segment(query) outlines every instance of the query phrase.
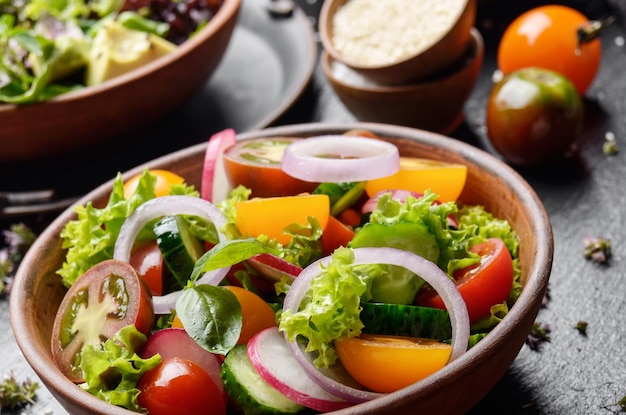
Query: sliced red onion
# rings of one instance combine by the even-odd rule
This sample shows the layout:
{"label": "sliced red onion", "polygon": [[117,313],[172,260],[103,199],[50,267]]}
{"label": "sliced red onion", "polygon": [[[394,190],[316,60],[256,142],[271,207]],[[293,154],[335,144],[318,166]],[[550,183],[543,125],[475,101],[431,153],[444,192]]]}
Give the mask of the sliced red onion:
{"label": "sliced red onion", "polygon": [[284,172],[298,179],[310,182],[355,182],[375,179],[388,176],[397,172],[400,166],[398,149],[395,145],[381,140],[370,138],[340,135],[329,135],[309,138],[295,142],[286,147],[281,163],[281,167]]}
{"label": "sliced red onion", "polygon": [[[130,258],[132,249],[137,236],[144,227],[153,220],[164,216],[179,215],[190,215],[197,216],[210,221],[215,225],[220,241],[225,241],[225,237],[220,230],[226,223],[226,219],[219,209],[210,202],[201,198],[190,196],[163,196],[148,201],[138,207],[125,221],[122,226],[114,247],[114,259],[128,262]],[[181,295],[179,291],[160,296],[153,296],[154,313],[159,314],[168,314],[175,306],[176,300]],[[226,275],[230,268],[226,267],[205,273],[196,283],[200,284],[217,285]]]}
{"label": "sliced red onion", "polygon": [[208,142],[204,160],[201,187],[201,197],[206,200],[217,203],[227,198],[230,189],[225,170],[223,160],[223,154],[226,149],[236,143],[236,133],[234,129],[226,129],[211,136]]}
{"label": "sliced red onion", "polygon": [[[466,351],[470,332],[469,318],[466,305],[455,284],[436,264],[408,251],[385,247],[381,248],[354,248],[354,264],[390,264],[404,267],[418,275],[422,278],[436,290],[442,299],[449,313],[452,327],[452,348],[448,363],[458,358]],[[306,355],[295,340],[288,343],[291,351],[310,377],[316,381],[321,387],[340,398],[356,403],[368,401],[381,396],[381,394],[355,388],[339,382],[335,379],[329,377],[316,367]],[[297,311],[310,286],[312,279],[321,273],[321,266],[326,266],[333,259],[329,256],[313,263],[303,270],[301,274],[294,280],[285,298],[283,309]]]}

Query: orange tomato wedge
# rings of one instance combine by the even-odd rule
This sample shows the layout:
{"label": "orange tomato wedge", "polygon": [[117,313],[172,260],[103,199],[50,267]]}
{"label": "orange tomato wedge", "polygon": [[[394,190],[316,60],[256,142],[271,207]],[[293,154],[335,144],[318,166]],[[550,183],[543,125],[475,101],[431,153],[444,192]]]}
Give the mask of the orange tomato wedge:
{"label": "orange tomato wedge", "polygon": [[[232,292],[240,303],[242,316],[242,329],[237,344],[245,344],[257,333],[267,328],[272,327],[277,325],[275,313],[267,303],[258,295],[251,291],[241,287],[233,286],[224,286],[224,288]],[[172,322],[172,327],[179,328],[184,328],[182,322],[176,315]]]}
{"label": "orange tomato wedge", "polygon": [[359,383],[375,392],[388,393],[396,391],[428,376],[445,366],[451,353],[451,345],[434,340],[395,336],[361,334],[359,337],[335,341],[335,345],[340,361],[350,375]]}
{"label": "orange tomato wedge", "polygon": [[467,166],[461,164],[449,163],[434,160],[417,158],[400,157],[400,170],[395,174],[382,178],[368,181],[365,191],[370,197],[374,196],[377,192],[387,190],[407,190],[423,194],[428,188],[438,195],[438,200],[442,202],[456,201],[462,191],[466,181],[467,175]]}
{"label": "orange tomato wedge", "polygon": [[267,198],[255,198],[237,203],[236,209],[237,213],[235,223],[240,232],[245,236],[251,236],[256,237],[263,234],[273,239],[277,239],[282,245],[290,242],[290,235],[284,233],[284,228],[293,224],[306,225],[308,216],[316,217],[322,229],[326,228],[330,214],[330,203],[327,195],[317,194],[304,194],[306,195]]}
{"label": "orange tomato wedge", "polygon": [[244,288],[233,286],[224,286],[235,295],[241,306],[242,320],[242,327],[239,339],[237,344],[247,344],[250,339],[257,333],[267,328],[272,327],[277,325],[275,313],[265,301],[255,293]]}

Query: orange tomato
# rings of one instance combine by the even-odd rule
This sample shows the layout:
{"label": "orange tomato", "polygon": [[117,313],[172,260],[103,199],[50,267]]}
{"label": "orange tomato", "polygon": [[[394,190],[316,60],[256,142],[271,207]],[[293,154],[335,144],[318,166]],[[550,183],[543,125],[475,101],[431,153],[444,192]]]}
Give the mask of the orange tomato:
{"label": "orange tomato", "polygon": [[241,306],[242,318],[242,330],[237,344],[245,344],[257,333],[267,328],[272,327],[277,325],[275,315],[275,313],[263,299],[254,293],[244,288],[233,286],[224,286],[235,295]]}
{"label": "orange tomato", "polygon": [[352,377],[359,383],[375,392],[388,393],[401,389],[430,375],[445,366],[451,353],[451,346],[435,340],[395,336],[361,334],[359,337],[335,341],[335,346],[341,363]]}
{"label": "orange tomato", "polygon": [[467,166],[459,164],[449,163],[426,159],[403,157],[400,158],[400,169],[396,174],[379,179],[368,181],[365,191],[371,197],[380,191],[387,190],[406,190],[423,194],[425,190],[430,189],[439,196],[438,200],[442,202],[455,201],[461,193],[465,184],[467,173]]}
{"label": "orange tomato", "polygon": [[577,31],[580,26],[589,22],[588,18],[576,10],[566,6],[558,5],[546,5],[529,10],[516,18],[506,29],[500,41],[497,56],[498,66],[505,75],[525,67],[540,67],[553,70],[566,76],[573,82],[580,95],[584,94],[594,79],[600,65],[602,52],[599,38],[583,43],[579,50]]}
{"label": "orange tomato", "polygon": [[244,236],[251,236],[255,237],[264,234],[273,239],[277,239],[281,244],[287,244],[290,240],[290,236],[284,233],[283,229],[288,226],[294,224],[306,225],[308,216],[316,217],[322,229],[326,227],[330,213],[330,204],[328,195],[316,194],[314,195],[305,195],[267,198],[255,198],[237,203],[236,209],[237,213],[235,222],[237,227]]}
{"label": "orange tomato", "polygon": [[[157,180],[155,184],[155,194],[157,197],[169,195],[172,184],[181,184],[184,182],[184,178],[168,170],[155,169],[149,171],[152,175],[156,176]],[[139,173],[124,183],[124,196],[126,199],[130,198],[137,188],[142,173]]]}

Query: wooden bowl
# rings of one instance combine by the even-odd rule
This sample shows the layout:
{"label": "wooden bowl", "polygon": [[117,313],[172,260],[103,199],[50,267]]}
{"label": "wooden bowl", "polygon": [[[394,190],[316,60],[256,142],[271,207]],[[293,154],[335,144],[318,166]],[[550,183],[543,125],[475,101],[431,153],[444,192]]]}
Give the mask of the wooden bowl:
{"label": "wooden bowl", "polygon": [[[384,85],[394,85],[412,83],[426,78],[449,66],[455,62],[465,53],[467,44],[470,40],[470,30],[474,25],[476,17],[476,0],[465,0],[463,6],[458,13],[454,15],[450,25],[434,35],[410,55],[404,56],[402,53],[398,59],[387,63],[365,62],[354,56],[348,56],[340,51],[334,41],[335,31],[334,19],[335,15],[349,0],[325,0],[321,8],[318,27],[323,48],[334,60],[341,62],[367,78]],[[369,25],[375,30],[379,28],[375,21]],[[412,28],[407,27],[406,34]]]}
{"label": "wooden bowl", "polygon": [[[240,140],[266,136],[309,136],[327,134],[340,134],[351,129],[368,130],[397,144],[402,154],[466,164],[468,168],[467,184],[460,199],[468,204],[482,204],[497,217],[507,219],[519,234],[522,292],[516,304],[491,333],[461,357],[431,376],[408,387],[375,400],[333,413],[337,415],[400,414],[462,414],[476,404],[494,386],[507,370],[523,345],[539,310],[548,283],[553,257],[553,238],[549,219],[539,199],[531,187],[511,168],[485,152],[462,142],[433,133],[402,127],[363,123],[349,124],[312,124],[277,127],[240,135]],[[130,411],[109,405],[84,391],[68,380],[56,367],[51,357],[50,338],[55,314],[65,292],[59,276],[54,273],[61,265],[64,255],[59,234],[64,225],[76,216],[69,207],[43,232],[29,251],[17,271],[10,300],[10,318],[15,337],[26,359],[55,397],[71,414],[131,415]],[[139,172],[145,167],[170,169],[182,175],[192,184],[199,186],[206,144],[199,144],[156,160],[125,173],[125,179]],[[112,184],[111,180],[95,189],[76,203],[83,204],[91,200],[100,205],[106,203]]]}
{"label": "wooden bowl", "polygon": [[97,143],[131,131],[159,118],[184,104],[201,86],[208,79],[220,62],[229,43],[236,23],[242,0],[224,0],[223,4],[208,24],[193,37],[184,42],[173,52],[144,66],[98,85],[85,88],[56,97],[48,101],[22,106],[0,103],[0,163],[15,163],[53,157],[67,152],[86,148]]}
{"label": "wooden bowl", "polygon": [[469,97],[479,77],[484,57],[484,43],[479,30],[472,28],[470,41],[466,47],[464,55],[451,66],[426,80],[411,84],[387,86],[371,82],[349,67],[336,60],[326,51],[322,52],[321,65],[324,73],[335,92],[347,109],[361,121],[401,125],[444,134],[450,133],[462,122],[464,104]]}

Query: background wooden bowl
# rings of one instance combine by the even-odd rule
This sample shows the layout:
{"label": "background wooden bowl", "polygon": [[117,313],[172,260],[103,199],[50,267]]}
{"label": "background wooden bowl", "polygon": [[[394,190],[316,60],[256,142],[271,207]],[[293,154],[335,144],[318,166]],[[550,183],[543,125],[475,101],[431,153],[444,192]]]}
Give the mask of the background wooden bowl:
{"label": "background wooden bowl", "polygon": [[464,54],[467,45],[470,40],[470,30],[474,26],[476,15],[476,0],[467,0],[464,7],[449,30],[431,41],[427,47],[416,54],[390,64],[374,65],[366,65],[347,58],[340,53],[333,45],[333,18],[338,9],[350,0],[325,0],[321,9],[319,19],[319,33],[324,50],[334,59],[343,63],[364,76],[382,84],[395,85],[416,82],[434,74],[458,60]]}
{"label": "background wooden bowl", "polygon": [[321,65],[324,73],[335,92],[347,109],[355,115],[357,119],[365,121],[401,125],[446,134],[452,132],[463,120],[463,112],[464,106],[478,80],[484,57],[484,43],[479,30],[472,28],[470,42],[466,45],[465,53],[458,62],[434,76],[419,82],[402,85],[385,86],[368,82],[350,68],[337,61],[326,51],[322,52]]}
{"label": "background wooden bowl", "polygon": [[65,94],[48,101],[22,106],[0,103],[0,163],[14,163],[53,157],[69,151],[81,149],[148,124],[180,106],[188,100],[211,75],[220,62],[228,45],[236,23],[242,0],[224,0],[223,4],[208,24],[193,37],[184,42],[173,52],[142,67],[98,85]]}
{"label": "background wooden bowl", "polygon": [[[521,239],[520,249],[521,280],[524,287],[518,300],[509,313],[489,335],[461,357],[433,375],[413,385],[375,400],[336,412],[335,415],[400,414],[430,413],[437,414],[462,414],[472,407],[494,386],[507,370],[523,345],[538,312],[548,283],[553,257],[553,240],[551,226],[544,208],[532,188],[512,169],[487,153],[465,143],[436,134],[408,128],[366,123],[346,124],[312,124],[278,127],[240,135],[240,139],[268,136],[308,136],[326,134],[340,134],[352,129],[368,130],[397,144],[402,154],[466,164],[468,168],[467,184],[461,196],[463,203],[483,205],[496,216],[510,221]],[[64,259],[59,233],[67,221],[76,218],[72,208],[68,208],[44,231],[28,252],[17,272],[10,300],[10,318],[15,337],[26,359],[52,393],[71,414],[129,415],[133,412],[112,406],[86,393],[63,376],[53,363],[50,350],[50,336],[55,314],[65,292],[60,279],[55,273]],[[189,183],[199,186],[206,144],[200,144],[153,161],[125,173],[126,179],[146,168],[169,168],[185,177]],[[98,205],[105,204],[112,185],[111,180],[84,196],[78,203],[93,201]]]}

